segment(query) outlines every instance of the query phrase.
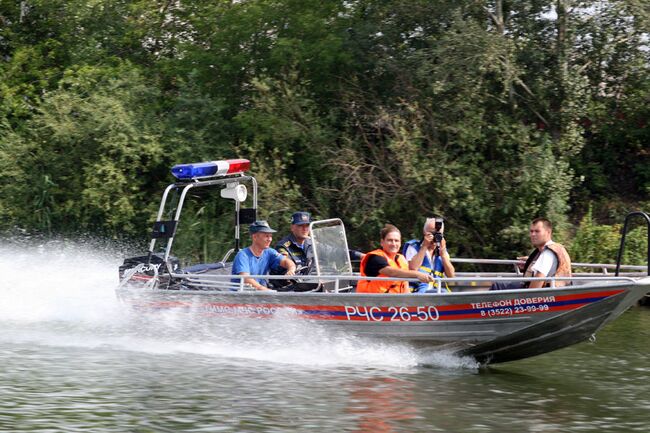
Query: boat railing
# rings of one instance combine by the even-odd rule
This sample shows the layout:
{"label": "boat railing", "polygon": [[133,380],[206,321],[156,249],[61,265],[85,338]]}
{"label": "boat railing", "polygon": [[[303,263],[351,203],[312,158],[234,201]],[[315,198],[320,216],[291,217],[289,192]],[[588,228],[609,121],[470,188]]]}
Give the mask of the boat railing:
{"label": "boat railing", "polygon": [[[238,275],[216,274],[171,274],[172,277],[182,279],[188,286],[203,290],[251,291],[255,290],[243,281],[247,278],[262,279],[266,280],[275,279],[291,279],[306,282],[320,283],[327,282],[333,283],[330,288],[324,291],[339,293],[351,291],[352,287],[349,282],[353,281],[366,280],[420,282],[414,278],[382,277],[372,277],[357,275],[298,275],[289,277],[285,275]],[[489,283],[497,281],[501,282],[514,281],[524,282],[543,281],[549,283],[550,288],[565,289],[572,286],[555,287],[558,281],[565,281],[573,283],[580,282],[588,283],[596,281],[603,283],[634,283],[637,279],[627,276],[586,276],[564,277],[547,277],[543,278],[499,275],[495,276],[476,275],[472,276],[462,276],[450,278],[436,278],[435,284],[438,294],[444,294],[443,283],[458,284],[464,284],[475,287],[476,291],[489,289]],[[523,289],[527,291],[532,289]]]}
{"label": "boat railing", "polygon": [[[573,263],[573,269],[591,269],[591,272],[574,272],[571,278],[524,278],[518,267],[522,261],[509,259],[480,259],[452,258],[453,263],[481,264],[486,265],[508,265],[514,267],[515,272],[456,272],[456,278],[436,278],[434,283],[438,292],[443,292],[442,288],[445,284],[454,292],[488,290],[494,282],[521,281],[546,281],[550,287],[555,287],[557,281],[567,280],[573,283],[583,284],[588,281],[614,281],[613,276],[627,279],[643,277],[647,267],[635,265],[618,265],[618,276],[608,272],[617,268],[615,264],[589,263]],[[271,275],[249,276],[244,277],[221,273],[200,273],[187,272],[183,273],[172,273],[170,277],[182,280],[184,286],[190,289],[205,290],[245,291],[251,289],[244,282],[244,278],[250,277],[268,280],[275,279],[309,283],[301,290],[308,291],[342,292],[353,291],[353,281],[383,279],[379,277],[362,277],[357,273],[349,273],[326,275],[297,275],[290,278],[285,275]],[[388,281],[399,281],[418,282],[414,278],[382,278]],[[234,251],[232,248],[224,256],[221,262],[225,264]],[[130,275],[122,281],[130,280]],[[627,271],[621,273],[621,269]],[[150,283],[154,283],[155,277]]]}
{"label": "boat railing", "polygon": [[231,255],[236,251],[234,250],[236,249],[232,248],[225,253],[221,261],[219,262],[225,264],[228,260]]}
{"label": "boat railing", "polygon": [[[633,272],[645,272],[648,270],[648,266],[638,265],[624,265],[595,263],[572,263],[572,268],[582,268],[600,270],[602,274],[607,275],[610,270],[616,270],[617,268]],[[514,267],[514,273],[517,275],[522,275],[519,265],[523,264],[521,260],[505,259],[481,259],[459,258],[451,258],[452,263],[480,264],[495,265],[510,265]],[[485,272],[480,274],[485,275]]]}
{"label": "boat railing", "polygon": [[621,234],[621,240],[618,253],[616,263],[616,270],[615,275],[619,275],[620,268],[625,245],[626,237],[630,220],[635,217],[640,217],[644,219],[646,223],[647,229],[647,255],[646,259],[648,266],[646,267],[647,269],[648,276],[650,276],[650,217],[647,213],[639,211],[635,211],[637,212],[632,212],[627,215],[624,221],[624,225]]}

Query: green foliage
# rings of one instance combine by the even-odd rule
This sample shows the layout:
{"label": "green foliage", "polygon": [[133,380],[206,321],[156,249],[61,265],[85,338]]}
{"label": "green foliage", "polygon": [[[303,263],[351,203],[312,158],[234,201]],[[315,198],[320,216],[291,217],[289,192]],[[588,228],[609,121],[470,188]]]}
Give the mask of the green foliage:
{"label": "green foliage", "polygon": [[59,230],[100,230],[115,236],[123,234],[132,235],[141,231],[140,225],[150,217],[155,205],[148,200],[150,173],[164,158],[155,116],[148,108],[155,102],[156,90],[148,86],[137,71],[125,63],[114,67],[86,67],[66,71],[58,89],[45,96],[38,112],[27,124],[27,131],[19,142],[0,155],[5,162],[3,177],[13,174],[25,183],[20,188],[13,184],[0,186],[0,195],[5,202],[30,204],[15,211],[13,224],[49,231],[53,227]]}
{"label": "green foliage", "polygon": [[[591,208],[580,222],[575,236],[569,249],[572,261],[583,263],[615,263],[617,257],[621,239],[622,224],[609,225],[596,223],[593,219]],[[646,226],[631,229],[626,235],[626,242],[621,263],[631,265],[648,265],[647,251],[648,233]]]}
{"label": "green foliage", "polygon": [[[556,240],[570,244],[574,226],[593,201],[595,208],[577,230],[572,252],[589,260],[614,259],[591,246],[594,239],[603,239],[617,249],[617,241],[607,233],[617,229],[593,221],[617,222],[628,210],[650,205],[649,133],[650,55],[647,38],[650,20],[644,1],[578,2],[533,1],[491,2],[436,0],[353,1],[271,0],[169,2],[164,0],[30,0],[22,2],[0,0],[0,175],[9,180],[0,185],[0,229],[17,227],[49,233],[77,230],[144,238],[155,212],[159,190],[172,180],[167,169],[175,163],[243,157],[249,158],[260,185],[260,215],[285,232],[289,213],[301,208],[321,217],[342,217],[352,245],[368,249],[376,243],[378,230],[388,220],[400,226],[405,238],[419,235],[425,216],[444,215],[453,255],[511,257],[529,249],[527,230],[531,218],[544,215],[554,221]],[[189,205],[179,231],[177,250],[192,261],[215,260],[232,245],[232,203],[199,194]],[[636,260],[638,236],[631,233],[629,260]]]}
{"label": "green foliage", "polygon": [[[598,3],[595,18],[584,24],[580,31],[589,37],[583,37],[577,51],[584,60],[584,69],[590,85],[591,103],[582,115],[587,142],[579,157],[572,162],[576,172],[584,181],[576,188],[575,195],[583,207],[594,201],[598,208],[607,209],[624,194],[624,202],[637,202],[647,197],[650,190],[650,155],[647,150],[650,139],[650,129],[648,123],[650,116],[650,79],[648,73],[650,62],[650,50],[648,50],[647,31],[650,25],[647,3],[636,1]],[[608,211],[598,211],[599,216],[611,217]]]}

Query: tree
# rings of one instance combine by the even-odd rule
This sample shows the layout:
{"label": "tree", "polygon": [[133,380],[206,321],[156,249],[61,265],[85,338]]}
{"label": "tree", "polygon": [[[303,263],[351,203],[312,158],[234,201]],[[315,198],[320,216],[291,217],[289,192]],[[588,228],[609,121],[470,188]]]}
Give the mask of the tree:
{"label": "tree", "polygon": [[139,233],[144,222],[150,218],[153,210],[152,204],[147,200],[155,171],[164,158],[158,125],[147,105],[155,104],[156,90],[148,85],[137,70],[127,63],[120,63],[112,67],[99,68],[87,67],[67,71],[57,90],[49,93],[43,100],[38,112],[28,123],[22,140],[0,155],[4,168],[3,175],[22,180],[21,186],[11,184],[1,187],[2,202],[31,203],[13,213],[11,223],[48,230],[53,227],[59,230],[100,230],[112,235]]}

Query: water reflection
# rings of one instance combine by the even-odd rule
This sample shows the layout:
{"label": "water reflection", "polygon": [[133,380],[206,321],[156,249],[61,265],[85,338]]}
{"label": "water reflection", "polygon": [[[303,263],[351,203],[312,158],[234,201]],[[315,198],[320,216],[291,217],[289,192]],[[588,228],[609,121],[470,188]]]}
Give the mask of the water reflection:
{"label": "water reflection", "polygon": [[418,414],[418,409],[415,401],[414,384],[402,379],[387,377],[373,377],[353,382],[350,391],[350,402],[347,411],[358,416],[358,425],[354,432],[365,433],[373,432],[382,433],[391,433],[395,431],[395,422],[408,420],[416,418]]}

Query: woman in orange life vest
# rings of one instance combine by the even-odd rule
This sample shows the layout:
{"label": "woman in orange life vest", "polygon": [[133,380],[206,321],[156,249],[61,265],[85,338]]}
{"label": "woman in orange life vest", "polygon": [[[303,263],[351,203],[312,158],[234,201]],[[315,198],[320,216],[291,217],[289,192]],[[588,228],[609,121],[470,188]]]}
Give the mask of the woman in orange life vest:
{"label": "woman in orange life vest", "polygon": [[[415,278],[424,283],[433,282],[433,277],[429,274],[425,274],[416,270],[409,270],[408,261],[399,253],[401,244],[401,234],[399,230],[396,226],[390,224],[386,224],[380,233],[381,237],[381,249],[377,249],[370,252],[365,255],[361,262],[360,271],[361,276],[376,277],[390,277]],[[360,280],[358,284],[356,292],[361,293],[410,293],[408,282],[404,281],[368,280]]]}

